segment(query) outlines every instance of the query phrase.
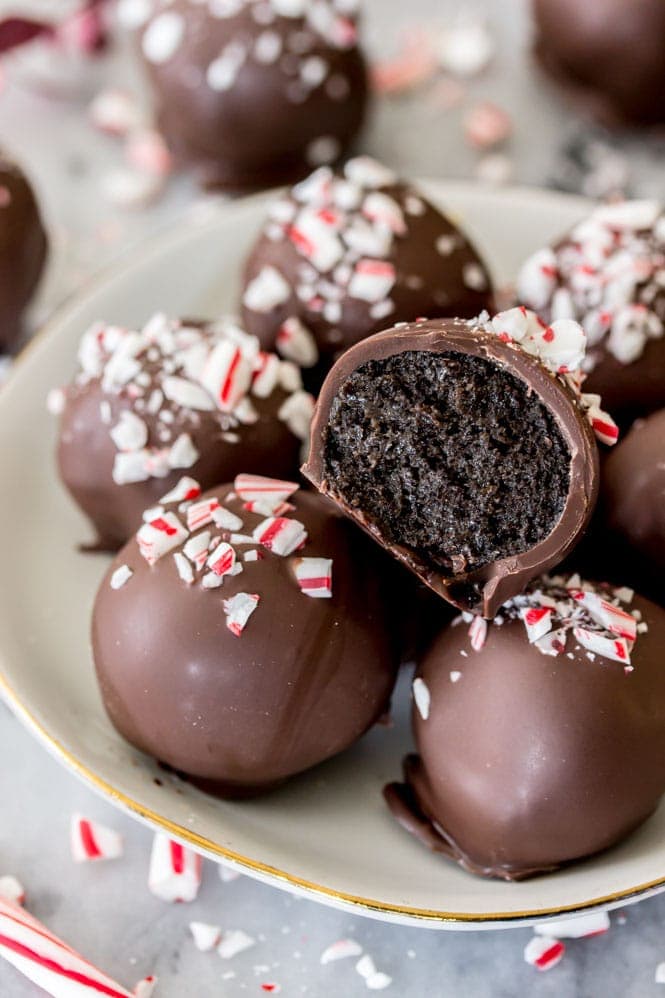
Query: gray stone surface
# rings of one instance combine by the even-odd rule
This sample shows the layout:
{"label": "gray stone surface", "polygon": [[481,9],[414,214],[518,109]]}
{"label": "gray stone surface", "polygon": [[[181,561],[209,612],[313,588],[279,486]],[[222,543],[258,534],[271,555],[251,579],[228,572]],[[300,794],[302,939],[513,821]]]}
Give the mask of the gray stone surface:
{"label": "gray stone surface", "polygon": [[[354,937],[394,981],[384,994],[410,998],[507,998],[527,994],[543,998],[644,998],[663,989],[654,983],[655,966],[665,958],[665,897],[652,899],[612,915],[612,930],[603,937],[570,942],[564,961],[550,973],[539,974],[523,962],[522,951],[531,934],[528,929],[482,933],[446,933],[388,925],[325,908],[244,878],[222,884],[212,863],[207,863],[200,897],[192,906],[171,906],[152,898],[145,886],[151,833],[95,796],[47,755],[0,703],[0,873],[17,873],[27,886],[30,911],[127,986],[150,971],[160,976],[158,998],[231,998],[262,993],[261,982],[277,981],[284,995],[326,998],[368,993],[351,960],[323,967],[318,962],[323,949],[340,937]],[[663,195],[664,140],[642,136],[608,136],[574,116],[555,91],[534,72],[528,57],[526,4],[517,0],[485,0],[474,5],[489,16],[497,42],[497,57],[488,72],[470,85],[461,106],[449,111],[436,110],[425,92],[379,104],[366,134],[364,148],[404,171],[422,176],[473,177],[479,156],[463,142],[462,116],[478,100],[491,99],[510,111],[516,127],[508,150],[516,182],[591,191],[599,178],[583,166],[600,160],[608,171],[625,175],[630,193]],[[115,140],[94,134],[85,120],[86,95],[66,102],[10,84],[0,98],[0,139],[17,153],[37,181],[55,239],[54,261],[41,308],[42,314],[131,244],[170,225],[184,205],[202,197],[185,177],[172,181],[165,196],[147,210],[122,213],[99,196],[102,174],[122,160]],[[367,0],[367,29],[372,53],[386,55],[396,46],[401,27],[410,23],[446,22],[461,5],[444,0]],[[126,837],[124,860],[95,867],[74,865],[69,856],[68,823],[74,809],[119,829]],[[193,918],[247,931],[258,940],[255,947],[230,961],[195,951],[186,926]],[[108,81],[132,83],[132,68],[126,52],[109,57],[91,72],[85,86],[88,98]],[[29,998],[39,992],[0,961],[0,997]]]}

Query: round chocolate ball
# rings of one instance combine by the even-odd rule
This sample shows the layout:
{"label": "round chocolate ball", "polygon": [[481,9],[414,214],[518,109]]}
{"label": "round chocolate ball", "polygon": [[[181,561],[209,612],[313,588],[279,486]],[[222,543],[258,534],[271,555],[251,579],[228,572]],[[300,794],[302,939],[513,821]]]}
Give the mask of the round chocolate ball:
{"label": "round chocolate ball", "polygon": [[526,593],[504,606],[492,622],[470,617],[446,628],[432,644],[414,680],[413,727],[419,755],[407,757],[404,784],[392,784],[385,793],[396,817],[427,846],[452,858],[473,873],[510,880],[532,876],[606,849],[629,834],[654,811],[665,788],[665,672],[663,668],[664,610],[627,590],[611,590],[567,577],[536,582]]}
{"label": "round chocolate ball", "polygon": [[0,353],[11,350],[18,345],[22,332],[23,313],[33,294],[42,272],[47,252],[47,239],[41,220],[38,205],[30,183],[18,167],[0,152]]}
{"label": "round chocolate ball", "polygon": [[[649,580],[649,590],[660,603],[665,602],[665,585],[662,580],[665,567],[665,409],[636,424],[607,459],[602,470],[602,517],[604,525],[609,528],[612,536],[599,539],[613,554],[613,560],[625,563],[632,576],[643,575]],[[619,544],[620,558],[616,553]]]}
{"label": "round chocolate ball", "polygon": [[194,168],[203,184],[241,190],[290,182],[315,166],[338,160],[356,136],[363,122],[368,98],[367,70],[358,41],[357,4],[352,0],[180,0],[166,3],[159,0],[148,5],[126,5],[130,23],[139,22],[140,49],[155,97],[158,123],[179,162]]}
{"label": "round chocolate ball", "polygon": [[[99,589],[93,615],[93,652],[103,699],[113,724],[130,743],[225,797],[261,792],[349,747],[388,709],[398,661],[391,635],[383,578],[373,550],[362,534],[327,501],[313,493],[295,492],[296,486],[242,475],[235,483],[214,489],[186,509],[173,502],[117,555]],[[285,497],[291,505],[280,513]]]}
{"label": "round chocolate ball", "polygon": [[307,433],[314,400],[300,388],[299,369],[259,350],[256,340],[229,323],[198,326],[156,315],[139,333],[99,324],[84,334],[79,352],[80,372],[63,393],[57,457],[61,480],[97,532],[96,549],[117,550],[140,525],[143,511],[157,503],[187,471],[206,488],[217,482],[232,479],[241,469],[286,478],[297,473],[302,442]]}
{"label": "round chocolate ball", "polygon": [[534,0],[533,7],[536,33],[535,50],[541,64],[570,91],[577,100],[606,124],[656,125],[665,121],[665,103],[662,95],[665,89],[665,7],[661,0],[591,0],[585,4],[572,0]]}
{"label": "round chocolate ball", "polygon": [[538,251],[524,263],[518,278],[518,299],[548,322],[556,318],[574,318],[584,326],[588,340],[584,391],[602,395],[605,408],[625,427],[635,418],[665,406],[665,214],[658,201],[628,201],[599,207],[553,247]]}
{"label": "round chocolate ball", "polygon": [[397,178],[390,170],[366,156],[348,161],[340,173],[323,167],[275,202],[246,264],[242,295],[242,317],[248,330],[258,336],[266,349],[275,348],[286,356],[293,356],[311,370],[312,381],[320,380],[337,357],[350,346],[391,324],[423,317],[448,316],[470,318],[493,306],[492,282],[485,264],[467,236],[414,186]]}

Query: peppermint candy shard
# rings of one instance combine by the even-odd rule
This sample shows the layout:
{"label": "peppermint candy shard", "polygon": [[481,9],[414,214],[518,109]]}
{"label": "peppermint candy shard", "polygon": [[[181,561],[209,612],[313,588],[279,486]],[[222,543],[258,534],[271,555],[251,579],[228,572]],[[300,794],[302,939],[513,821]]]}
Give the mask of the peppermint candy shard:
{"label": "peppermint candy shard", "polygon": [[0,899],[12,902],[17,905],[23,905],[25,900],[26,895],[24,887],[18,879],[12,875],[4,875],[0,877]]}
{"label": "peppermint candy shard", "polygon": [[339,960],[360,956],[362,953],[362,948],[357,941],[350,939],[340,939],[326,948],[321,955],[320,962],[323,965]]}
{"label": "peppermint candy shard", "polygon": [[197,897],[201,882],[202,872],[202,857],[192,850],[173,840],[163,833],[159,832],[154,836],[149,868],[148,885],[152,894],[168,902],[191,902]]}
{"label": "peppermint candy shard", "polygon": [[122,836],[117,832],[87,818],[75,812],[72,816],[70,823],[70,842],[72,857],[75,862],[79,863],[119,858],[123,853],[123,843]]}
{"label": "peppermint candy shard", "polygon": [[538,935],[559,938],[586,938],[602,934],[610,929],[610,918],[608,912],[600,911],[555,921],[550,921],[534,926],[534,932]]}
{"label": "peppermint candy shard", "polygon": [[304,525],[299,521],[283,517],[271,517],[262,521],[253,531],[253,540],[265,547],[273,553],[284,557],[290,555],[305,543],[308,535]]}
{"label": "peppermint candy shard", "polygon": [[295,574],[300,590],[306,595],[313,598],[332,598],[332,559],[306,557],[296,559],[294,567]]}
{"label": "peppermint candy shard", "polygon": [[256,940],[251,936],[242,930],[229,930],[223,933],[222,938],[217,947],[217,953],[224,959],[230,959],[252,947],[256,944]]}
{"label": "peppermint candy shard", "polygon": [[474,616],[469,627],[469,634],[471,646],[475,652],[481,651],[485,644],[488,632],[488,625],[487,620],[479,616]]}
{"label": "peppermint candy shard", "polygon": [[140,553],[150,565],[154,565],[160,558],[182,544],[188,538],[188,532],[174,513],[168,512],[162,516],[144,524],[139,530],[136,537]]}
{"label": "peppermint candy shard", "polygon": [[430,710],[431,698],[429,690],[423,679],[417,676],[413,681],[412,688],[413,696],[415,704],[421,717],[425,721],[428,719]]}
{"label": "peppermint candy shard", "polygon": [[551,969],[559,963],[565,954],[565,945],[559,940],[546,935],[541,936],[535,935],[524,949],[524,958],[527,963],[541,971],[546,971]]}
{"label": "peppermint candy shard", "polygon": [[247,502],[259,501],[273,504],[277,507],[298,491],[299,487],[297,483],[269,478],[250,474],[241,474],[235,477],[234,489],[239,498]]}
{"label": "peppermint candy shard", "polygon": [[224,601],[224,612],[226,616],[226,626],[235,636],[239,637],[242,633],[247,624],[249,619],[256,608],[260,600],[260,596],[256,594],[239,593]]}
{"label": "peppermint candy shard", "polygon": [[218,926],[200,922],[192,922],[188,924],[196,947],[200,952],[207,952],[215,949],[221,939],[221,928]]}
{"label": "peppermint candy shard", "polygon": [[201,487],[199,483],[192,478],[186,476],[181,478],[177,485],[160,499],[160,503],[165,504],[172,504],[191,501],[199,497],[201,493]]}
{"label": "peppermint candy shard", "polygon": [[207,561],[207,565],[216,576],[221,577],[232,573],[236,562],[236,556],[234,548],[226,542],[221,542],[212,552]]}

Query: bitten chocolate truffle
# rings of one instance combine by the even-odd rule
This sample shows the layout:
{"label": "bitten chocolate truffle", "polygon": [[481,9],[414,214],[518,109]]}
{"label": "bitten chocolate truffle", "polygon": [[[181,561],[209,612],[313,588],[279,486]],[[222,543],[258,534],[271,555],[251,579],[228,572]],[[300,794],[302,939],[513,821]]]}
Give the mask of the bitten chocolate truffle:
{"label": "bitten chocolate truffle", "polygon": [[387,709],[398,667],[384,594],[385,575],[376,564],[376,549],[335,507],[317,494],[298,492],[296,484],[241,474],[232,485],[221,486],[190,502],[191,480],[182,481],[114,560],[98,592],[93,617],[93,651],[102,695],[113,724],[131,743],[225,797],[259,793],[351,746]]}
{"label": "bitten chocolate truffle", "polygon": [[357,3],[353,0],[153,0],[139,4],[125,3],[125,23],[138,27],[140,50],[155,97],[158,123],[179,162],[194,168],[204,185],[242,190],[291,182],[314,167],[340,159],[358,133],[364,118],[368,95],[367,70],[358,37]]}
{"label": "bitten chocolate truffle", "polygon": [[596,501],[598,488],[598,455],[593,431],[609,442],[616,440],[616,427],[591,399],[578,391],[586,338],[579,324],[565,320],[547,327],[525,309],[513,309],[485,322],[453,320],[424,321],[403,325],[363,341],[343,355],[325,381],[313,419],[309,461],[302,471],[317,487],[436,592],[459,607],[492,617],[504,600],[519,593],[530,579],[561,561],[584,533]]}
{"label": "bitten chocolate truffle", "polygon": [[665,62],[662,57],[665,46],[665,7],[661,0],[590,0],[582,4],[575,0],[534,0],[533,7],[536,31],[535,52],[542,66],[565,86],[576,100],[607,125],[654,125],[665,122]]}
{"label": "bitten chocolate truffle", "polygon": [[302,390],[299,368],[259,349],[258,341],[227,320],[201,326],[156,315],[139,332],[99,323],[87,331],[80,344],[78,374],[70,386],[53,397],[55,410],[62,410],[57,457],[62,482],[96,529],[98,549],[117,550],[140,525],[142,513],[178,482],[185,468],[206,488],[233,477],[242,469],[283,477],[296,473],[301,445],[307,435],[314,399]]}
{"label": "bitten chocolate truffle", "polygon": [[665,213],[661,204],[655,201],[629,201],[600,207],[553,247],[540,250],[525,262],[518,277],[518,298],[526,306],[533,309],[547,322],[561,318],[574,318],[583,325],[588,338],[585,391],[602,395],[604,404],[616,420],[625,426],[634,418],[665,406]]}
{"label": "bitten chocolate truffle", "polygon": [[0,353],[11,350],[17,346],[21,337],[23,314],[34,292],[42,272],[47,253],[47,240],[33,190],[26,177],[16,165],[0,151]]}
{"label": "bitten chocolate truffle", "polygon": [[366,156],[348,161],[340,174],[323,167],[276,202],[246,265],[242,298],[243,320],[248,330],[258,336],[265,349],[273,349],[313,370],[312,377],[320,381],[336,357],[350,346],[392,323],[423,317],[448,316],[470,318],[492,307],[492,283],[486,267],[470,240],[415,187],[397,178],[393,172]]}
{"label": "bitten chocolate truffle", "polygon": [[400,822],[430,848],[452,858],[472,873],[514,881],[548,871],[611,847],[639,826],[655,809],[665,789],[665,671],[663,667],[665,612],[627,589],[609,590],[573,577],[540,580],[525,593],[506,604],[492,622],[466,616],[440,634],[424,658],[413,684],[413,723],[418,755],[406,758],[405,783],[386,787],[388,804]]}
{"label": "bitten chocolate truffle", "polygon": [[597,544],[611,549],[613,540],[619,540],[621,553],[615,557],[628,565],[631,577],[648,576],[649,591],[659,603],[665,603],[665,436],[665,409],[642,421],[638,421],[605,463],[602,474],[602,502],[601,507],[603,523],[612,533],[611,537],[599,536]]}

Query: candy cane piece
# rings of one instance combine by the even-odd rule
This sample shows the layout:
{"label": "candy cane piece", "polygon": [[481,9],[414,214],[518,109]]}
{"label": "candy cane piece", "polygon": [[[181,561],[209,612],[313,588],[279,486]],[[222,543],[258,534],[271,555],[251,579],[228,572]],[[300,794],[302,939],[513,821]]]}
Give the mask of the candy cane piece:
{"label": "candy cane piece", "polygon": [[167,902],[191,902],[197,897],[201,882],[202,870],[202,857],[189,848],[171,839],[163,833],[157,832],[153,841],[149,870],[148,885],[152,894]]}
{"label": "candy cane piece", "polygon": [[123,853],[123,843],[122,836],[117,832],[87,818],[80,814],[76,813],[71,816],[70,829],[70,841],[72,857],[78,863],[119,858]]}

